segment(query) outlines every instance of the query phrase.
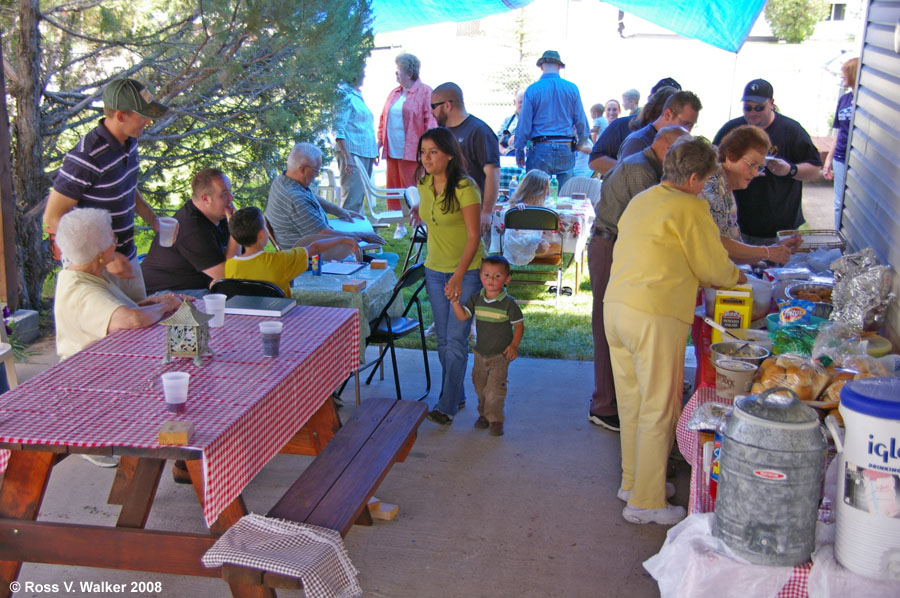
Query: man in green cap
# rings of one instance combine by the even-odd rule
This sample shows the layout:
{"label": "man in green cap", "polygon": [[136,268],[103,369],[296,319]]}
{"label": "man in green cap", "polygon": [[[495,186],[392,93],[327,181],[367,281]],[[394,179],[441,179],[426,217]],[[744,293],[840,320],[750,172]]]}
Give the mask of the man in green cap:
{"label": "man in green cap", "polygon": [[135,302],[145,299],[146,293],[134,242],[134,217],[136,211],[154,230],[158,230],[157,217],[137,188],[139,165],[137,140],[152,120],[166,114],[168,107],[155,101],[147,88],[135,79],[119,78],[108,83],[103,92],[104,118],[66,154],[63,165],[57,172],[43,215],[44,225],[52,240],[61,217],[72,209],[89,207],[104,209],[110,212],[116,240],[115,258],[106,266],[105,277],[118,286]]}

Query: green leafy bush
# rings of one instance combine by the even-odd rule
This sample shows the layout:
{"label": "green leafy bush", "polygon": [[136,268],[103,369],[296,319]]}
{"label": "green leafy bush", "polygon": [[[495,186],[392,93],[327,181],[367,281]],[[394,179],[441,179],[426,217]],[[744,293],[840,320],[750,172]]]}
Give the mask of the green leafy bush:
{"label": "green leafy bush", "polygon": [[776,37],[789,43],[800,43],[812,35],[818,22],[825,19],[828,15],[829,4],[822,0],[768,0],[764,10],[765,18]]}

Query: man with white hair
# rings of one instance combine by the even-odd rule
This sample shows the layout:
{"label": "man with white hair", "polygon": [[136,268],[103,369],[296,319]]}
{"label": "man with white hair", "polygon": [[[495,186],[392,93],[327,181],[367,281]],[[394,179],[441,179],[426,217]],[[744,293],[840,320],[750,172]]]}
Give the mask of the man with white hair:
{"label": "man with white hair", "polygon": [[272,227],[276,241],[284,248],[294,247],[301,239],[310,235],[345,236],[371,243],[384,244],[384,240],[376,234],[337,231],[329,225],[327,215],[332,214],[345,221],[351,221],[355,218],[362,219],[362,215],[344,209],[316,195],[310,188],[310,184],[315,180],[322,166],[322,154],[318,147],[310,143],[300,142],[293,147],[288,157],[286,170],[274,179],[271,185],[264,216]]}

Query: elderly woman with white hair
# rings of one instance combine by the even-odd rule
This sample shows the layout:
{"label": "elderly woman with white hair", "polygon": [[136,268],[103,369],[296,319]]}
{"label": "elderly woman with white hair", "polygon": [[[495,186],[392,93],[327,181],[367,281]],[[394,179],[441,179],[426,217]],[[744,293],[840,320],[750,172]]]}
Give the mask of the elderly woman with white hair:
{"label": "elderly woman with white hair", "polygon": [[677,419],[680,415],[685,345],[694,313],[698,285],[728,287],[745,280],[723,246],[706,200],[699,196],[709,176],[717,170],[716,150],[702,138],[673,143],[664,158],[662,182],[632,198],[619,220],[609,281],[604,297],[604,321],[614,379],[620,425],[622,480],[617,496],[627,503],[622,517],[632,523],[675,524],[686,515],[683,507],[669,504],[666,500],[675,490],[665,483],[667,460],[672,447]]}
{"label": "elderly woman with white hair", "polygon": [[183,299],[172,293],[150,297],[136,304],[116,286],[105,280],[102,276],[105,267],[113,258],[115,243],[109,211],[89,208],[72,210],[62,217],[57,228],[56,241],[62,253],[63,269],[58,273],[55,297],[54,313],[56,330],[57,353],[61,359],[66,359],[93,342],[118,330],[142,328],[154,324],[179,307]]}

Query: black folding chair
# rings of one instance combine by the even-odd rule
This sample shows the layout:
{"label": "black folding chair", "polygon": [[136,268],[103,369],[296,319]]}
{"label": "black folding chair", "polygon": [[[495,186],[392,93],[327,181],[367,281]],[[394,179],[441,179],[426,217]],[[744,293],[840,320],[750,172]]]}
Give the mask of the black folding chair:
{"label": "black folding chair", "polygon": [[[426,380],[426,392],[415,400],[421,401],[429,394],[431,382],[429,365],[425,338],[420,295],[425,286],[424,276],[425,272],[424,263],[417,263],[403,272],[395,285],[389,300],[377,317],[370,321],[370,333],[366,340],[366,345],[377,344],[382,346],[377,358],[360,366],[355,375],[359,374],[367,369],[373,368],[365,383],[369,384],[383,361],[388,350],[390,350],[396,391],[398,400],[402,399],[394,341],[419,330]],[[395,302],[402,299],[401,295],[403,288],[415,287],[400,316],[391,316],[390,311]],[[409,318],[408,313],[415,304],[417,319]],[[340,396],[349,379],[341,387],[338,392]],[[357,394],[357,405],[360,400]]]}
{"label": "black folding chair", "polygon": [[[562,238],[559,232],[559,216],[557,212],[549,208],[541,206],[527,206],[523,209],[512,207],[506,211],[504,218],[504,229],[500,239],[501,254],[503,252],[504,238],[509,230],[528,230],[551,231],[556,233],[558,237],[556,246],[558,250],[550,254],[536,257],[523,268],[513,267],[511,271],[513,278],[510,284],[546,284],[546,280],[555,277],[556,281],[556,304],[558,308],[562,285]],[[517,273],[531,277],[538,276],[540,280],[517,277]],[[533,268],[533,266],[550,266],[552,269]]]}
{"label": "black folding chair", "polygon": [[[411,262],[416,263],[420,261],[427,242],[427,230],[423,223],[415,227],[410,239],[410,242],[403,267],[404,271]],[[419,205],[419,199],[418,192],[416,187],[408,187],[404,194],[404,200],[409,210],[414,206]]]}
{"label": "black folding chair", "polygon": [[229,298],[236,295],[271,297],[278,297],[282,298],[286,296],[280,287],[270,282],[245,279],[233,279],[224,278],[215,281],[210,288],[210,292],[222,294]]}

